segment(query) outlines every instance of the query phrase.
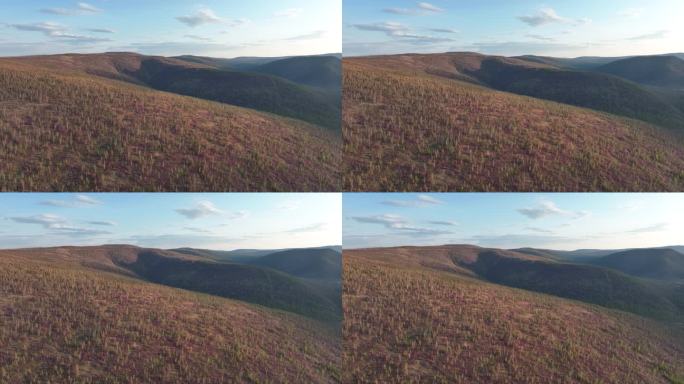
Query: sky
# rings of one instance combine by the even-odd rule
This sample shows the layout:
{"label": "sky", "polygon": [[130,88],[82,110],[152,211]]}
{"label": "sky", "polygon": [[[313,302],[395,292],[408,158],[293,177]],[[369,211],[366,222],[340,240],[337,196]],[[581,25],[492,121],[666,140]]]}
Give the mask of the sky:
{"label": "sky", "polygon": [[510,249],[524,247],[532,247],[558,250],[639,248],[684,245],[684,194],[603,194],[595,193],[573,194],[479,194],[457,193],[453,194],[345,194],[343,201],[343,242],[345,249],[419,245],[469,244],[486,247]]}
{"label": "sky", "polygon": [[343,48],[345,56],[409,53],[430,53],[454,51],[468,51],[507,56],[531,54],[561,57],[641,55],[684,52],[684,0],[545,0],[489,0],[483,1],[461,0],[432,0],[428,2],[405,0],[344,0]]}
{"label": "sky", "polygon": [[7,249],[72,245],[76,246],[114,244],[125,244],[164,249],[187,247],[220,250],[298,248],[337,245],[341,245],[341,194],[271,194],[265,193],[243,194],[166,194],[162,193],[144,194],[57,194],[7,193],[0,195],[0,248]]}
{"label": "sky", "polygon": [[97,53],[111,51],[127,51],[153,55],[171,56],[187,54],[229,58],[241,56],[278,56],[305,55],[341,52],[342,0],[252,0],[248,1],[226,0],[204,0],[200,2],[189,0],[53,0],[3,0],[0,15],[0,56],[14,56],[68,53]]}

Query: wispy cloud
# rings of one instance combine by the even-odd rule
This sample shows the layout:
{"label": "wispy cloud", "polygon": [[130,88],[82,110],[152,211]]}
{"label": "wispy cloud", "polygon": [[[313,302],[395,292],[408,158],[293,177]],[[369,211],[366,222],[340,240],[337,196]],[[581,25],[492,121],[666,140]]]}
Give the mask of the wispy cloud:
{"label": "wispy cloud", "polygon": [[533,207],[528,207],[516,209],[519,213],[531,219],[538,219],[550,216],[562,215],[563,216],[569,216],[575,218],[579,218],[587,216],[589,213],[586,211],[567,211],[560,208],[554,203],[551,201],[541,201],[537,206]]}
{"label": "wispy cloud", "polygon": [[310,225],[296,228],[285,231],[284,233],[289,233],[293,234],[298,233],[307,233],[318,232],[327,230],[328,226],[327,223],[317,223]]}
{"label": "wispy cloud", "polygon": [[555,39],[553,38],[535,34],[527,34],[526,37],[527,37],[538,40],[545,41],[554,41]]}
{"label": "wispy cloud", "polygon": [[114,222],[112,221],[88,221],[87,223],[91,225],[104,226],[114,226],[118,225]]}
{"label": "wispy cloud", "polygon": [[636,19],[640,17],[643,13],[643,9],[641,8],[628,8],[620,11],[618,13],[619,16],[629,19]]}
{"label": "wispy cloud", "polygon": [[633,234],[651,233],[660,232],[664,231],[668,229],[668,224],[666,223],[659,223],[657,224],[656,224],[644,227],[637,228],[625,231],[624,233]]}
{"label": "wispy cloud", "polygon": [[100,33],[113,34],[117,32],[113,30],[106,28],[91,28],[85,30],[91,32],[96,33]]}
{"label": "wispy cloud", "polygon": [[416,8],[400,8],[392,7],[383,9],[383,12],[392,14],[401,15],[427,15],[431,14],[442,13],[446,11],[430,3],[424,2],[420,2],[416,4]]}
{"label": "wispy cloud", "polygon": [[296,36],[283,39],[283,40],[290,41],[298,41],[313,40],[318,39],[322,37],[326,34],[326,31],[320,30],[319,31],[315,31],[311,33]]}
{"label": "wispy cloud", "polygon": [[102,12],[102,10],[88,3],[82,2],[78,2],[76,8],[72,9],[62,8],[43,8],[39,10],[42,13],[54,15],[66,16],[70,16],[90,14],[98,13]]}
{"label": "wispy cloud", "polygon": [[70,33],[66,27],[56,23],[48,22],[40,22],[42,23],[28,24],[10,24],[9,26],[17,30],[35,32],[40,32],[49,37],[67,42],[76,44],[81,43],[87,43],[108,42],[112,40],[105,38],[98,38]]}
{"label": "wispy cloud", "polygon": [[102,202],[94,198],[87,195],[75,195],[74,197],[68,200],[61,200],[55,199],[45,200],[38,203],[41,205],[67,208],[72,207],[84,207],[101,205]]}
{"label": "wispy cloud", "polygon": [[412,235],[416,235],[420,236],[425,235],[443,235],[450,234],[453,232],[423,227],[415,226],[401,216],[390,214],[383,214],[385,215],[365,216],[357,216],[350,218],[358,222],[381,225],[387,229]]}
{"label": "wispy cloud", "polygon": [[661,30],[655,32],[636,36],[625,39],[631,41],[650,40],[654,40],[661,39],[667,37],[669,30]]}
{"label": "wispy cloud", "polygon": [[535,27],[558,23],[564,23],[579,26],[591,23],[591,19],[587,18],[571,19],[560,16],[553,8],[541,8],[536,14],[530,15],[518,16],[517,19],[530,26]]}
{"label": "wispy cloud", "polygon": [[178,213],[190,219],[197,219],[203,217],[222,214],[223,212],[215,206],[212,202],[208,201],[201,201],[193,207],[189,208],[181,208],[174,210]]}
{"label": "wispy cloud", "polygon": [[440,200],[429,195],[421,194],[414,199],[408,200],[391,200],[383,201],[382,204],[391,206],[400,207],[425,207],[439,205],[444,204],[444,202]]}
{"label": "wispy cloud", "polygon": [[10,220],[18,223],[39,225],[46,229],[51,230],[52,234],[72,236],[89,236],[111,234],[111,232],[80,227],[69,224],[67,220],[59,216],[50,214],[41,214],[41,215],[17,217],[11,217]]}
{"label": "wispy cloud", "polygon": [[196,35],[188,34],[187,34],[183,36],[198,41],[212,41],[212,39],[210,38]]}
{"label": "wispy cloud", "polygon": [[428,221],[429,224],[443,226],[458,226],[459,224],[457,222],[453,221]]}
{"label": "wispy cloud", "polygon": [[208,24],[213,24],[222,23],[224,20],[217,16],[212,10],[207,8],[199,9],[195,14],[175,17],[178,21],[190,27],[197,27],[201,25]]}

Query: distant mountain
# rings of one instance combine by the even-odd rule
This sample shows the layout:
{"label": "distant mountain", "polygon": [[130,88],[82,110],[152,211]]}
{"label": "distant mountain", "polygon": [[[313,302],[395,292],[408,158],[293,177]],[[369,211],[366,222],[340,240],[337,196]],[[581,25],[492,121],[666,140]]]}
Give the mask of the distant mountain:
{"label": "distant mountain", "polygon": [[[222,261],[228,261],[242,263],[246,263],[270,254],[291,250],[293,249],[240,249],[229,251],[210,250],[189,248],[181,248],[177,249],[173,249],[172,251],[190,255],[194,255]],[[326,246],[322,247],[305,248],[307,250],[317,250],[330,249],[341,253],[342,251],[341,246]]]}
{"label": "distant mountain", "polygon": [[545,293],[632,312],[645,316],[671,320],[684,314],[684,308],[679,308],[661,288],[611,270],[587,265],[554,262],[525,260],[504,255],[497,250],[485,250],[479,254],[477,261],[468,265],[474,272],[492,282],[509,286]]}
{"label": "distant mountain", "polygon": [[662,280],[680,280],[684,281],[684,254],[669,248],[658,248],[656,249],[635,249],[611,254],[591,261],[592,264],[620,271],[627,274],[646,278]]}
{"label": "distant mountain", "polygon": [[621,77],[641,84],[660,87],[684,90],[684,59],[674,56],[639,56],[615,61],[597,68],[594,70],[601,72]]}
{"label": "distant mountain", "polygon": [[329,90],[338,94],[341,92],[342,64],[339,58],[332,56],[306,56],[304,57],[294,57],[270,62],[259,66],[253,69],[256,72],[277,76],[292,81],[296,83]]}
{"label": "distant mountain", "polygon": [[321,249],[295,249],[272,253],[262,257],[253,260],[248,264],[278,270],[297,277],[312,279],[328,279],[341,280],[341,261],[342,255],[338,251],[331,249],[323,248]]}
{"label": "distant mountain", "polygon": [[623,79],[601,73],[549,68],[532,67],[500,58],[493,57],[483,59],[480,68],[468,73],[493,88],[518,94],[584,107],[637,119],[668,127],[684,129],[684,111],[680,110],[677,105],[665,100],[655,93]]}
{"label": "distant mountain", "polygon": [[592,70],[606,64],[622,59],[627,57],[593,57],[589,56],[585,57],[569,58],[559,58],[542,56],[528,55],[524,55],[522,56],[517,56],[517,58],[527,61],[541,63],[551,65],[560,68],[579,70]]}

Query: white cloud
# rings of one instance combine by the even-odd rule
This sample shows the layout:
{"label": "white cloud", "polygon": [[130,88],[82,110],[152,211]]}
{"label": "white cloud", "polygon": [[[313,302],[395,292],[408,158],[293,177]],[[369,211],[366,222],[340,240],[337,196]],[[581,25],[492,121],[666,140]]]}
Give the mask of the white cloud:
{"label": "white cloud", "polygon": [[661,39],[667,37],[669,30],[661,30],[655,32],[636,36],[628,38],[625,40],[633,41],[648,40],[652,40]]}
{"label": "white cloud", "polygon": [[642,227],[626,231],[624,232],[626,233],[633,234],[648,233],[652,233],[664,231],[668,229],[668,224],[666,223],[658,223],[660,224],[655,224],[650,226]]}
{"label": "white cloud", "polygon": [[317,223],[315,224],[314,224],[285,231],[285,233],[307,233],[318,232],[327,230],[328,227],[327,223]]}
{"label": "white cloud", "polygon": [[430,3],[424,2],[418,2],[416,8],[395,8],[395,7],[383,9],[383,12],[392,14],[403,15],[425,15],[445,12],[445,10],[434,5]]}
{"label": "white cloud", "polygon": [[422,194],[411,200],[391,200],[383,201],[382,204],[387,205],[399,207],[424,207],[445,204],[442,201],[429,195]]}
{"label": "white cloud", "polygon": [[52,199],[39,202],[40,205],[68,208],[69,207],[74,208],[99,205],[103,203],[96,199],[86,195],[79,195],[74,196],[71,200],[62,200]]}
{"label": "white cloud", "polygon": [[214,24],[221,23],[224,21],[219,17],[210,9],[205,8],[199,10],[193,15],[182,16],[176,17],[177,20],[193,28],[201,25],[208,24]]}
{"label": "white cloud", "polygon": [[114,226],[118,225],[114,222],[112,221],[88,221],[87,223],[92,225],[105,226]]}
{"label": "white cloud", "polygon": [[214,215],[222,214],[223,212],[215,206],[212,202],[206,201],[201,201],[191,208],[182,208],[176,209],[176,212],[190,219],[197,219],[203,217]]}
{"label": "white cloud", "polygon": [[517,209],[518,212],[527,217],[531,219],[538,219],[550,216],[562,215],[563,216],[570,216],[577,219],[588,216],[590,212],[584,211],[569,211],[559,208],[556,204],[551,201],[543,201],[535,207],[529,207]]}
{"label": "white cloud", "polygon": [[362,223],[376,224],[381,225],[388,229],[398,232],[402,232],[406,234],[419,236],[424,235],[442,235],[451,234],[452,232],[440,230],[436,230],[431,228],[414,226],[401,216],[390,214],[382,214],[384,215],[368,216],[358,216],[350,218],[356,221]]}
{"label": "white cloud", "polygon": [[88,43],[107,42],[111,41],[110,39],[100,38],[74,34],[68,32],[67,28],[59,24],[50,22],[40,22],[42,23],[28,24],[10,24],[9,26],[18,30],[36,32],[40,32],[49,37],[63,40],[69,43]]}
{"label": "white cloud", "polygon": [[428,12],[439,13],[445,12],[444,11],[444,9],[438,7],[426,2],[422,2],[418,3],[418,8]]}
{"label": "white cloud", "polygon": [[29,224],[34,224],[41,225],[45,228],[51,228],[66,223],[65,219],[59,216],[50,214],[42,214],[34,216],[14,217],[10,217],[10,221],[11,220],[18,223]]}
{"label": "white cloud", "polygon": [[98,8],[90,4],[83,2],[79,2],[77,5],[78,9],[84,12],[95,13],[100,12],[102,11]]}
{"label": "white cloud", "polygon": [[566,22],[566,19],[558,15],[554,9],[550,8],[544,8],[540,10],[534,15],[518,16],[518,19],[527,24],[534,27],[553,23]]}

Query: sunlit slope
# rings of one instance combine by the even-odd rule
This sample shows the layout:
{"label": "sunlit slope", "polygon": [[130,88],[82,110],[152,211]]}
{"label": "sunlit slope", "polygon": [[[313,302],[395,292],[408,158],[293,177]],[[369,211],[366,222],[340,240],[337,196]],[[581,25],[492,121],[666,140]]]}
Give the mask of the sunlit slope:
{"label": "sunlit slope", "polygon": [[673,191],[684,189],[684,139],[678,133],[636,121],[576,107],[496,91],[472,84],[467,76],[430,75],[422,68],[402,68],[401,63],[387,64],[382,61],[360,58],[344,60],[344,118],[345,189],[349,190],[434,191]]}
{"label": "sunlit slope", "polygon": [[282,191],[337,190],[339,186],[340,139],[335,134],[303,122],[216,103],[151,90],[122,82],[70,71],[63,72],[2,60],[0,64],[0,139],[4,144],[0,159],[0,190],[30,191],[252,191],[275,190]]}
{"label": "sunlit slope", "polygon": [[[591,382],[612,383],[667,383],[680,382],[684,374],[684,339],[681,333],[664,324],[629,314],[537,293],[500,286],[477,280],[462,273],[422,265],[424,251],[418,248],[411,258],[404,248],[400,262],[392,263],[392,258],[371,250],[344,251],[344,360],[343,381],[373,383],[377,382],[536,383],[559,382],[576,383]],[[443,259],[434,254],[427,256],[430,264]]]}
{"label": "sunlit slope", "polygon": [[333,329],[318,322],[299,316],[244,303],[142,282],[136,279],[76,266],[67,260],[44,260],[4,252],[0,258],[0,382],[16,383],[27,382],[114,383],[147,382],[182,383],[251,382],[336,382],[339,374],[338,361],[341,350]]}

